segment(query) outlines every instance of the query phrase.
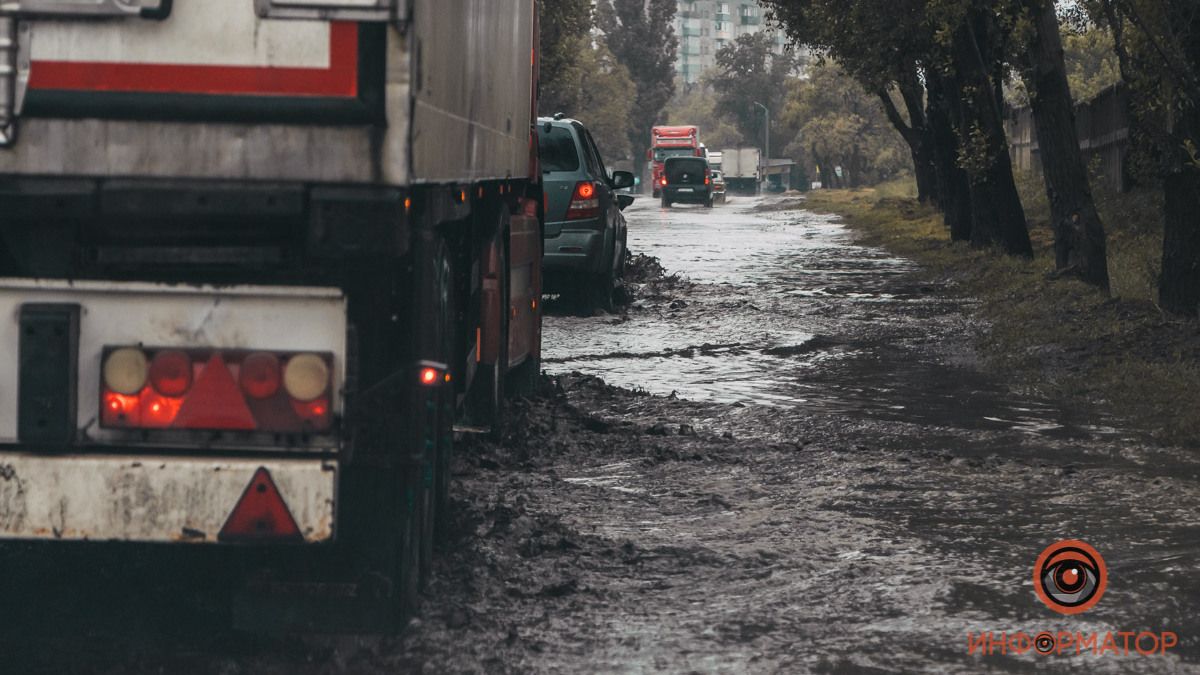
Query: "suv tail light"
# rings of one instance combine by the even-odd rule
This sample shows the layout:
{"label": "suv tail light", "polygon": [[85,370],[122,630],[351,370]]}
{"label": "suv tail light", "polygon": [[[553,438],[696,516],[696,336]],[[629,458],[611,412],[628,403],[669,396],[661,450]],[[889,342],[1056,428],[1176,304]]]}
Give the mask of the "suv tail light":
{"label": "suv tail light", "polygon": [[668,180],[666,176],[665,175],[661,178],[661,182],[660,180],[662,186],[667,186],[668,184]]}
{"label": "suv tail light", "polygon": [[579,181],[576,186],[566,216],[568,220],[590,218],[600,215],[600,203],[597,185],[590,181]]}
{"label": "suv tail light", "polygon": [[270,432],[328,432],[332,426],[332,354],[199,349],[143,349],[131,347],[105,347],[100,403],[101,427],[113,429],[228,430]]}

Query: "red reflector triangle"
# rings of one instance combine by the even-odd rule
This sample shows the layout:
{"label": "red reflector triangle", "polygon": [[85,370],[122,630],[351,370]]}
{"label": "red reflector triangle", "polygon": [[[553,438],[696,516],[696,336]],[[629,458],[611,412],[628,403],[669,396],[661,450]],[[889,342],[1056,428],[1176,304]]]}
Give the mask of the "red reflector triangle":
{"label": "red reflector triangle", "polygon": [[217,536],[219,541],[304,541],[301,532],[269,473],[264,467],[259,467]]}
{"label": "red reflector triangle", "polygon": [[246,403],[243,395],[232,375],[219,354],[214,354],[206,364],[190,391],[186,396],[172,426],[177,428],[251,430],[257,428],[256,422]]}

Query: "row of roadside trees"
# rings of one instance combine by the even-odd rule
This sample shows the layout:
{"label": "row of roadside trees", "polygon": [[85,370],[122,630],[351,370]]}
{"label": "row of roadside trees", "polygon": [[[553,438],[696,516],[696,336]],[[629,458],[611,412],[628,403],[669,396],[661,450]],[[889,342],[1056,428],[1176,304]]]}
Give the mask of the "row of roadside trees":
{"label": "row of roadside trees", "polygon": [[1057,268],[1108,290],[1105,230],[1097,211],[1076,137],[1073,102],[1064,61],[1060,19],[1065,12],[1110,29],[1122,79],[1134,91],[1134,141],[1165,195],[1163,264],[1159,292],[1161,305],[1169,311],[1195,316],[1200,308],[1200,5],[1194,0],[1078,0],[1057,6],[1049,0],[760,0],[793,42],[828,56],[876,97],[909,148],[921,200],[941,207],[952,238],[1022,256],[1033,254],[1025,217],[1012,172],[1004,126],[1006,77],[1019,77],[1033,113],[1054,229]]}
{"label": "row of roadside trees", "polygon": [[667,123],[700,125],[703,139],[710,149],[749,146],[763,147],[767,131],[764,111],[755,104],[762,103],[771,111],[770,144],[773,156],[795,160],[799,180],[819,180],[826,187],[858,187],[891,179],[912,171],[906,148],[876,99],[833,63],[814,63],[801,52],[776,53],[774,35],[768,32],[744,34],[720,48],[715,55],[715,66],[701,76],[699,82],[680,87],[680,92],[667,108]]}
{"label": "row of roadside trees", "polygon": [[540,5],[542,53],[540,115],[552,115],[559,112],[583,120],[592,132],[606,157],[610,159],[638,158],[644,156],[648,146],[651,127],[659,121],[664,107],[674,94],[675,59],[678,42],[673,27],[677,4],[674,0],[544,0]]}

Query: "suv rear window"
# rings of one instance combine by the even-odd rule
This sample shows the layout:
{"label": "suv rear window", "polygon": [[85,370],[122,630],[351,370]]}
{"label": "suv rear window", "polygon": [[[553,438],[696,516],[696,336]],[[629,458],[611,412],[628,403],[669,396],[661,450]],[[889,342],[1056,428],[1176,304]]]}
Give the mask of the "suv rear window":
{"label": "suv rear window", "polygon": [[539,145],[539,156],[543,172],[560,171],[574,172],[580,168],[580,161],[574,136],[568,127],[552,126],[548,132],[545,126],[541,126],[538,131]]}
{"label": "suv rear window", "polygon": [[702,182],[708,171],[709,171],[706,160],[699,158],[673,158],[666,162],[665,167],[665,172],[669,181],[674,182],[679,182],[683,174],[689,174],[689,178],[695,177],[697,182]]}

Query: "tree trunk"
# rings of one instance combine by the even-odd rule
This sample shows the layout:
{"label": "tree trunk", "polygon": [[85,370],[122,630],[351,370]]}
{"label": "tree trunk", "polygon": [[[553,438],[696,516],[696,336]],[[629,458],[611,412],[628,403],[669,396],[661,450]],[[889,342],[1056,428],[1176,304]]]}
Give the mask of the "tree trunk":
{"label": "tree trunk", "polygon": [[880,88],[876,93],[890,122],[909,147],[913,163],[919,203],[937,202],[937,193],[936,176],[932,162],[932,148],[927,139],[927,131],[924,124],[923,113],[919,120],[910,113],[911,126],[905,121],[895,105],[888,90]]}
{"label": "tree trunk", "polygon": [[1161,306],[1172,313],[1195,317],[1200,311],[1200,170],[1192,167],[1168,176],[1164,181],[1164,235],[1162,265],[1159,287],[1159,298]]}
{"label": "tree trunk", "polygon": [[835,189],[833,167],[828,158],[818,154],[815,144],[812,144],[810,153],[818,169],[818,179],[822,184],[822,189]]}
{"label": "tree trunk", "polygon": [[847,175],[847,182],[850,188],[859,188],[863,185],[862,177],[865,172],[866,161],[862,154],[861,149],[855,146],[852,151],[848,165],[844,167],[844,171]]}
{"label": "tree trunk", "polygon": [[[1192,105],[1179,107],[1173,127],[1173,138],[1178,148],[1175,152],[1176,168],[1164,181],[1164,243],[1159,292],[1160,304],[1168,311],[1188,316],[1196,316],[1200,311],[1200,161],[1194,154],[1200,146],[1200,86],[1192,79],[1176,85],[1185,91],[1179,98],[1189,98]],[[1182,58],[1186,64],[1200,64],[1200,13],[1188,2],[1180,0],[1172,5],[1174,20],[1184,38]],[[1195,73],[1196,65],[1191,65],[1191,73]]]}
{"label": "tree trunk", "polygon": [[1036,30],[1027,57],[1029,62],[1025,80],[1031,94],[1031,104],[1038,140],[1044,180],[1049,201],[1055,239],[1056,266],[1059,272],[1069,272],[1106,291],[1109,287],[1106,254],[1105,232],[1094,202],[1085,165],[1080,152],[1075,123],[1074,107],[1070,92],[1063,59],[1063,51],[1055,7],[1051,0],[1027,0],[1027,5],[1034,13]]}
{"label": "tree trunk", "polygon": [[942,198],[934,164],[934,145],[930,128],[926,125],[920,129],[921,139],[913,150],[913,158],[918,189],[918,202],[939,206]]}
{"label": "tree trunk", "polygon": [[[918,177],[924,176],[926,187],[926,196],[918,201],[935,205],[940,204],[940,196],[934,163],[934,145],[930,126],[926,111],[927,88],[922,83],[916,64],[912,64],[905,72],[905,76],[900,82],[898,88],[905,105],[914,130],[919,135],[913,159]],[[918,178],[918,184],[922,181]]]}
{"label": "tree trunk", "polygon": [[980,248],[999,246],[1010,255],[1032,256],[1032,249],[1024,213],[1014,181],[1000,103],[996,98],[996,90],[979,41],[988,31],[974,28],[969,21],[964,21],[956,31],[953,39],[954,63],[960,80],[959,109],[963,124],[960,130],[961,140],[969,152],[967,171],[969,176],[972,212],[971,245]]}
{"label": "tree trunk", "polygon": [[[970,241],[971,217],[970,188],[966,172],[958,163],[958,144],[954,125],[955,107],[946,95],[947,79],[945,75],[929,71],[926,75],[928,94],[928,110],[927,117],[932,143],[933,164],[945,223],[953,241]],[[956,91],[958,87],[950,87]]]}

